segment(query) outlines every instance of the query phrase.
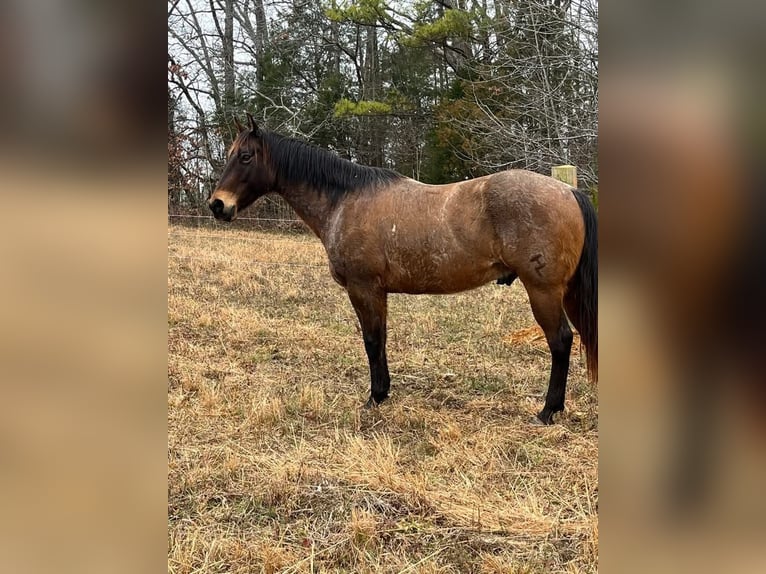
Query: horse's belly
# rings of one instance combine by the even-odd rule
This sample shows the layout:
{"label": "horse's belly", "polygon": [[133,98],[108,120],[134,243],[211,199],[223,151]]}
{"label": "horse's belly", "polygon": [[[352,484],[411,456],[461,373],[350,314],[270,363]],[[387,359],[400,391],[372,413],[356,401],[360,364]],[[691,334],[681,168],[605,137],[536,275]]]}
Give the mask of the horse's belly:
{"label": "horse's belly", "polygon": [[387,291],[416,294],[426,294],[454,293],[476,288],[500,277],[507,271],[503,265],[489,260],[475,260],[447,255],[431,254],[405,261],[394,258],[389,259],[385,276],[381,279]]}

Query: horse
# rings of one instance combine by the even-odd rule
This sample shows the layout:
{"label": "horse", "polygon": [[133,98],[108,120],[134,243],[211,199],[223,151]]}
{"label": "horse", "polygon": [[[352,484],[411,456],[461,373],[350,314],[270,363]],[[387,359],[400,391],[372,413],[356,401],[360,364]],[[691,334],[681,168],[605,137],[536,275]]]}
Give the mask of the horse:
{"label": "horse", "polygon": [[230,148],[219,180],[207,203],[216,220],[230,221],[266,193],[280,194],[321,241],[325,249],[332,278],[345,289],[359,321],[370,372],[370,395],[365,407],[375,407],[389,396],[390,378],[386,353],[387,294],[392,293],[423,294],[448,294],[473,289],[493,281],[510,285],[517,277],[525,287],[535,319],[544,332],[551,355],[551,371],[544,405],[536,417],[544,424],[553,424],[553,415],[563,410],[573,336],[568,319],[579,333],[586,352],[586,368],[591,381],[597,381],[597,214],[587,195],[551,177],[524,170],[511,170],[445,185],[428,185],[383,168],[359,165],[318,147],[260,128],[249,113],[247,127],[236,121],[238,133]]}

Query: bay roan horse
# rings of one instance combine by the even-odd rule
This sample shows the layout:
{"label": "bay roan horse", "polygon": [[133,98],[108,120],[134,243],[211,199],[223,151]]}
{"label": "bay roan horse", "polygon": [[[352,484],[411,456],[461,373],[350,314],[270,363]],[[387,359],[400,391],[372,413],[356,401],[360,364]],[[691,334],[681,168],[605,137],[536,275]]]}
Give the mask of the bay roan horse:
{"label": "bay roan horse", "polygon": [[242,127],[230,149],[220,180],[208,203],[216,219],[230,221],[265,193],[279,193],[320,239],[326,251],[333,279],[346,289],[360,322],[371,375],[371,395],[366,405],[373,406],[387,398],[391,386],[386,354],[387,293],[446,294],[472,289],[492,281],[508,284],[518,277],[527,290],[534,317],[543,330],[553,358],[545,405],[537,416],[543,423],[552,424],[553,414],[564,409],[565,390],[573,336],[566,316],[579,332],[587,353],[587,369],[592,381],[597,377],[597,223],[595,211],[585,194],[549,177],[520,169],[445,185],[427,185],[386,169],[358,165],[316,147],[258,128],[249,113],[249,128]]}

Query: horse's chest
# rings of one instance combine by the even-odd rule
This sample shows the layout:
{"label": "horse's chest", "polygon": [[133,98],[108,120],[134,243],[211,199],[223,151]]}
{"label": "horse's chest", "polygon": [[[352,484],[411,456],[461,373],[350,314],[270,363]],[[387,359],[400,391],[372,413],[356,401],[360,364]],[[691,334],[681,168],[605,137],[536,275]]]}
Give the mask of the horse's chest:
{"label": "horse's chest", "polygon": [[346,276],[345,269],[340,268],[332,263],[330,260],[330,272],[333,279],[341,286],[346,287],[348,282]]}
{"label": "horse's chest", "polygon": [[379,249],[367,242],[361,241],[346,241],[335,245],[327,251],[331,275],[336,282],[345,287],[350,283],[367,281],[385,272],[385,261]]}

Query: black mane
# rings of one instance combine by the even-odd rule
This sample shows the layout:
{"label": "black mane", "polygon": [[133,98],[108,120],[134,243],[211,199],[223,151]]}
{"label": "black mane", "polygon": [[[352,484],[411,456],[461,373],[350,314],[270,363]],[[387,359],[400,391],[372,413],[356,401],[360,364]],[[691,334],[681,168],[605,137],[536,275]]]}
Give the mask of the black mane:
{"label": "black mane", "polygon": [[298,140],[263,130],[260,134],[278,178],[282,183],[297,184],[306,183],[329,196],[333,203],[346,194],[364,188],[372,188],[378,185],[402,179],[404,177],[391,169],[363,166],[341,158],[332,152],[318,148]]}

